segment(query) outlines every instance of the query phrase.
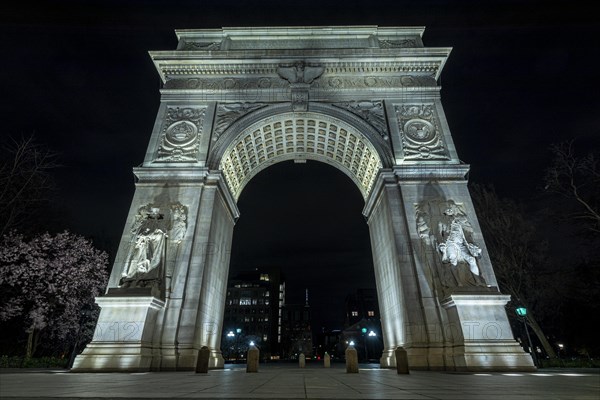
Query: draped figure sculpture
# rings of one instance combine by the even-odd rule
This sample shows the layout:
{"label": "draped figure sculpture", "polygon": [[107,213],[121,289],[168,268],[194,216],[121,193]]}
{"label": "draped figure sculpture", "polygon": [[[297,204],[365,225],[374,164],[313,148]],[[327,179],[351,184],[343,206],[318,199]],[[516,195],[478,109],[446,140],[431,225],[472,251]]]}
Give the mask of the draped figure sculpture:
{"label": "draped figure sculpture", "polygon": [[149,273],[159,268],[164,260],[164,256],[167,237],[163,214],[160,214],[160,208],[144,206],[141,207],[131,228],[132,238],[132,242],[126,264],[123,270],[122,275],[121,282],[129,285],[134,281],[146,278],[155,278],[154,276],[150,277]]}

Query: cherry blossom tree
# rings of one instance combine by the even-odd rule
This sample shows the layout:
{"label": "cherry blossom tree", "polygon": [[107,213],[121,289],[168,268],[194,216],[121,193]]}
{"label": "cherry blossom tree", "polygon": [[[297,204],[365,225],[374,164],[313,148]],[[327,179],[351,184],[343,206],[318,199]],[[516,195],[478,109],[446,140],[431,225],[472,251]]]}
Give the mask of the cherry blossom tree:
{"label": "cherry blossom tree", "polygon": [[61,341],[74,336],[78,330],[82,310],[91,308],[94,302],[94,298],[103,292],[108,278],[108,255],[94,247],[92,242],[83,237],[66,231],[55,235],[45,233],[28,240],[20,234],[12,232],[2,237],[0,248],[0,322],[18,320],[27,336],[26,358],[32,357],[41,339]]}

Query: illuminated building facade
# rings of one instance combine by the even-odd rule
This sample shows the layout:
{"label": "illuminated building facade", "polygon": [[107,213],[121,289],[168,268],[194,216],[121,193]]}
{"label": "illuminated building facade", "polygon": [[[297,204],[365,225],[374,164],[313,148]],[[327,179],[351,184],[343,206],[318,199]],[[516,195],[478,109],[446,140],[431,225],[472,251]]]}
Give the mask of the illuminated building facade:
{"label": "illuminated building facade", "polygon": [[[226,360],[232,358],[239,359],[239,353],[244,351],[247,347],[247,342],[253,341],[260,350],[262,357],[267,359],[278,358],[281,341],[282,319],[282,311],[285,300],[285,282],[279,269],[270,269],[266,270],[257,268],[255,271],[241,272],[230,279],[227,291],[223,328],[222,350],[227,354]],[[232,343],[237,344],[231,349]]]}

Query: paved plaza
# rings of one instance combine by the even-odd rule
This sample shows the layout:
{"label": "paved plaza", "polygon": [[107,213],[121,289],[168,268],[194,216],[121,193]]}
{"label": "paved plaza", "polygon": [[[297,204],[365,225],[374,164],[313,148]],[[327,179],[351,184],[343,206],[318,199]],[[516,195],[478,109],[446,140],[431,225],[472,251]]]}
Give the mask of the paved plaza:
{"label": "paved plaza", "polygon": [[521,373],[465,373],[413,371],[408,375],[398,375],[395,370],[381,369],[373,365],[362,365],[358,374],[346,374],[344,365],[338,364],[329,369],[314,364],[301,369],[291,364],[261,365],[258,373],[246,373],[244,365],[229,366],[222,370],[211,370],[207,375],[190,372],[107,373],[73,373],[63,370],[0,370],[0,396],[1,400],[18,399],[154,399],[158,398],[173,399],[193,398],[214,399],[411,399],[419,400],[446,399],[468,400],[473,399],[521,399],[526,400],[543,399],[600,400],[600,369],[542,369],[537,372]]}

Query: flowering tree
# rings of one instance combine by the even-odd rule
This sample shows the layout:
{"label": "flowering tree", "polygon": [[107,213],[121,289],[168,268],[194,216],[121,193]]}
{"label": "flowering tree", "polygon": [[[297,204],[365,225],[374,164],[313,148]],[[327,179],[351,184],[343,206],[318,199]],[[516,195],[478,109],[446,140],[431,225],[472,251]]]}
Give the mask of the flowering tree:
{"label": "flowering tree", "polygon": [[32,357],[41,337],[62,341],[78,332],[81,310],[94,304],[94,297],[102,293],[107,281],[108,275],[107,271],[108,257],[106,253],[95,248],[91,242],[83,237],[65,231],[54,236],[47,233],[39,235],[28,241],[22,235],[12,232],[2,237],[0,248],[0,321],[19,320],[28,337],[26,353],[27,358]]}

